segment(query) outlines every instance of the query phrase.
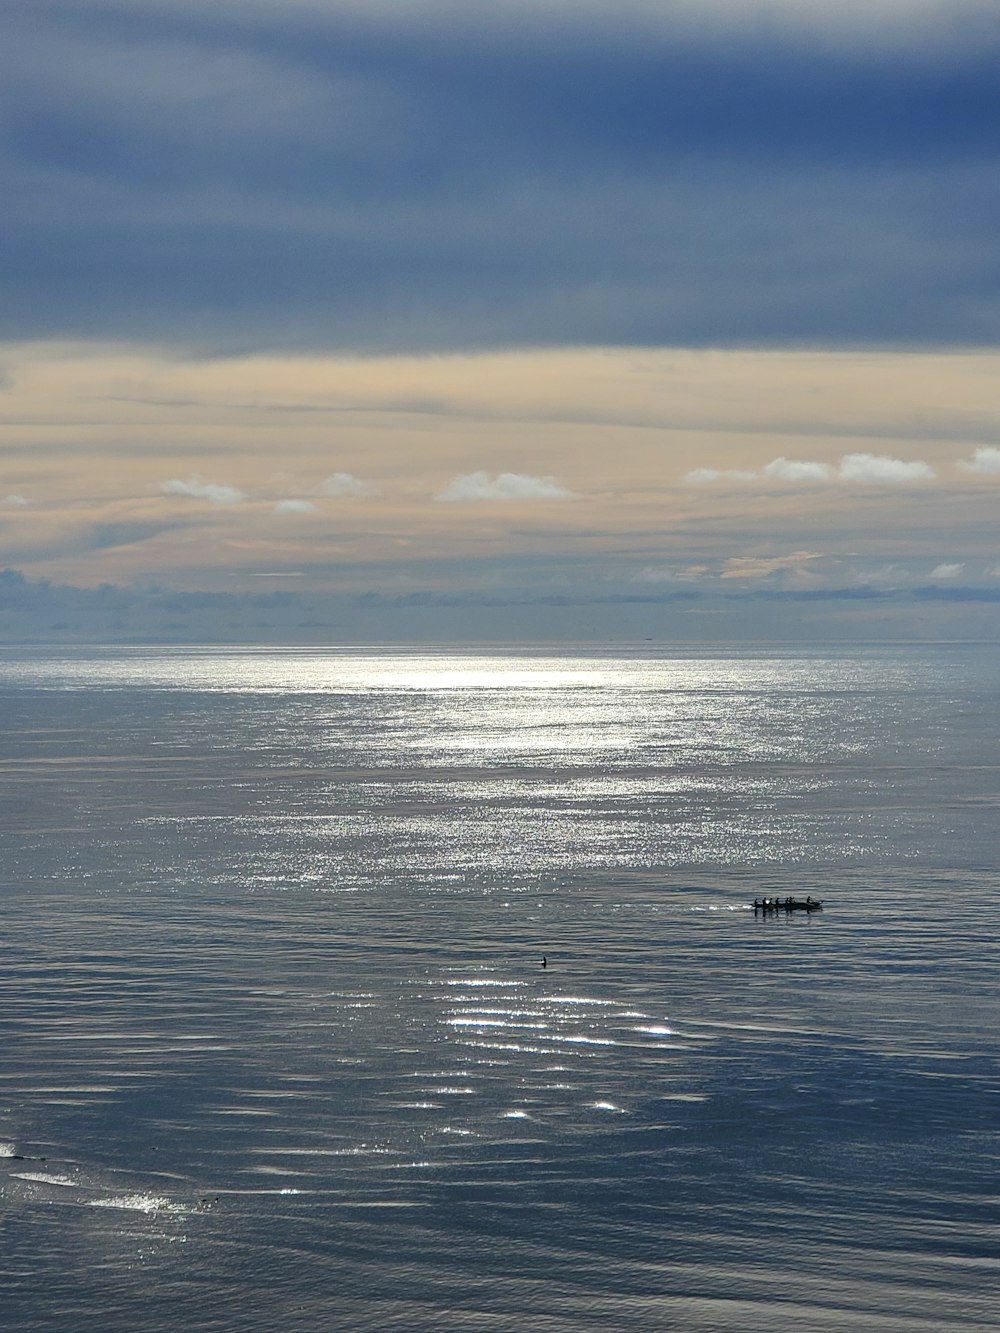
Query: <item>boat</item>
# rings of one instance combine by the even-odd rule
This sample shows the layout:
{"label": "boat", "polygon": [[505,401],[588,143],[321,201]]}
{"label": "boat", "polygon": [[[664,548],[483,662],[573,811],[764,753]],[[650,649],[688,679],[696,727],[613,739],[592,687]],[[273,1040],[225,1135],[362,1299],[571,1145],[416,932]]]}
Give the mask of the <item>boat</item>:
{"label": "boat", "polygon": [[804,911],[809,912],[822,909],[823,905],[822,901],[812,899],[810,894],[806,899],[796,899],[792,897],[780,898],[766,898],[762,900],[755,899],[753,905],[755,913],[759,911],[783,911],[787,912],[796,911]]}

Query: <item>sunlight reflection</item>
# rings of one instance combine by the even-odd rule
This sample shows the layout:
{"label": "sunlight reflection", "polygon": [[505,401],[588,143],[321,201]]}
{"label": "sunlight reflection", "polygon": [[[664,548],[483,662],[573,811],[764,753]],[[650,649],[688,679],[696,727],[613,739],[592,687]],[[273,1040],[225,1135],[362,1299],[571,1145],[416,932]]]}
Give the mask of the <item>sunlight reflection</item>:
{"label": "sunlight reflection", "polygon": [[[165,647],[154,650],[121,648],[57,653],[42,659],[14,656],[0,658],[0,680],[70,688],[115,688],[136,687],[241,693],[343,694],[404,693],[570,692],[584,690],[675,691],[760,689],[787,679],[792,665],[785,659],[756,658],[750,671],[744,664],[722,658],[649,655],[645,658],[586,655],[576,657],[494,653],[482,655],[398,649],[297,649],[287,648],[205,649]],[[824,674],[835,675],[839,686],[854,683],[842,667],[811,660],[807,664],[811,681]]]}

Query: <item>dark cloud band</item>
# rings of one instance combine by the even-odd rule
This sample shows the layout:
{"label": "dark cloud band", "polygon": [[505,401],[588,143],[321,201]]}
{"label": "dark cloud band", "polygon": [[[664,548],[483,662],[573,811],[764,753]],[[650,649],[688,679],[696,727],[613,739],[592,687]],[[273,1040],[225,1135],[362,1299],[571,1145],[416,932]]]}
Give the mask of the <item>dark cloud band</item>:
{"label": "dark cloud band", "polygon": [[676,21],[642,26],[628,5],[613,35],[602,6],[582,8],[589,20],[569,22],[561,6],[497,6],[488,20],[461,19],[455,6],[428,6],[419,25],[400,6],[219,5],[38,4],[14,7],[1,84],[6,107],[0,336],[158,336],[216,346],[305,345],[371,349],[586,343],[996,342],[999,274],[993,240],[1000,203],[994,129],[1000,120],[1000,85],[995,77],[1000,15],[971,4],[970,41],[895,50],[807,40],[796,30],[692,23],[676,5]]}

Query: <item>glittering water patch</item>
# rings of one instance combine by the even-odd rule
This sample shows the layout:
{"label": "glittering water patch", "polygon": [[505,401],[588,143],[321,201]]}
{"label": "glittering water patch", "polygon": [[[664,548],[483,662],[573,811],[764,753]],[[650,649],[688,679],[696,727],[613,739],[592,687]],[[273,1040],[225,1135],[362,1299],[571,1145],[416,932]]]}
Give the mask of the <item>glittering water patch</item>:
{"label": "glittering water patch", "polygon": [[19,1179],[31,1182],[52,1185],[62,1187],[78,1187],[80,1182],[70,1177],[63,1175],[56,1175],[40,1172],[17,1172],[12,1174],[13,1178]]}
{"label": "glittering water patch", "polygon": [[463,979],[446,979],[445,984],[450,987],[489,988],[495,988],[506,989],[525,985],[526,983],[518,981],[478,978],[465,978]]}
{"label": "glittering water patch", "polygon": [[543,1031],[549,1029],[550,1025],[544,1022],[513,1022],[508,1019],[487,1017],[469,1017],[463,1016],[449,1018],[445,1020],[449,1026],[464,1028],[480,1028],[497,1027],[507,1029]]}
{"label": "glittering water patch", "polygon": [[88,1207],[118,1209],[149,1214],[158,1214],[165,1213],[177,1215],[184,1215],[190,1212],[190,1207],[163,1196],[140,1193],[131,1193],[86,1201]]}
{"label": "glittering water patch", "polygon": [[619,1044],[614,1039],[589,1036],[585,1034],[575,1034],[567,1035],[553,1034],[550,1040],[571,1044],[589,1045],[605,1047],[613,1047]]}

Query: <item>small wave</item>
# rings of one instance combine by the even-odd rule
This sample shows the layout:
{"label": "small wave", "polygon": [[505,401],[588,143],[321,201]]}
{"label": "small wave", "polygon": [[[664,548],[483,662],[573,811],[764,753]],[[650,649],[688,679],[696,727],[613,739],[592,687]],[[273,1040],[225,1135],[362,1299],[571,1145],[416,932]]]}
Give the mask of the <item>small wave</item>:
{"label": "small wave", "polygon": [[503,988],[523,986],[525,982],[505,980],[470,978],[462,979],[449,979],[444,982],[448,987],[491,988]]}
{"label": "small wave", "polygon": [[397,1150],[381,1145],[370,1145],[365,1143],[356,1146],[331,1150],[330,1156],[362,1156],[395,1155]]}
{"label": "small wave", "polygon": [[166,1213],[182,1215],[191,1211],[186,1205],[172,1201],[164,1196],[135,1193],[88,1201],[88,1206],[93,1207],[117,1209],[151,1214]]}
{"label": "small wave", "polygon": [[543,1031],[548,1029],[550,1025],[544,1022],[514,1022],[503,1018],[481,1017],[463,1017],[448,1018],[444,1021],[450,1026],[466,1028],[496,1028]]}
{"label": "small wave", "polygon": [[20,1179],[32,1182],[65,1187],[73,1187],[78,1186],[80,1182],[67,1176],[61,1176],[40,1172],[18,1172],[13,1174],[14,1178]]}
{"label": "small wave", "polygon": [[559,1035],[553,1035],[552,1040],[565,1043],[591,1045],[610,1047],[616,1046],[618,1044],[614,1039],[594,1037],[581,1034],[563,1036]]}
{"label": "small wave", "polygon": [[[476,1040],[474,1034],[470,1036],[464,1036],[459,1039],[464,1044],[474,1048],[479,1051],[491,1051],[536,1054],[542,1054],[546,1053],[546,1048],[518,1043],[506,1043],[484,1040],[486,1039]],[[497,1061],[492,1063],[501,1067],[509,1062],[503,1061]]]}
{"label": "small wave", "polygon": [[[543,1014],[537,1009],[486,1007],[478,1005],[474,1007],[468,1007],[454,1012],[475,1016],[480,1015],[486,1017],[498,1017],[507,1019],[516,1018],[541,1018]],[[646,1015],[637,1015],[642,1018]]]}

